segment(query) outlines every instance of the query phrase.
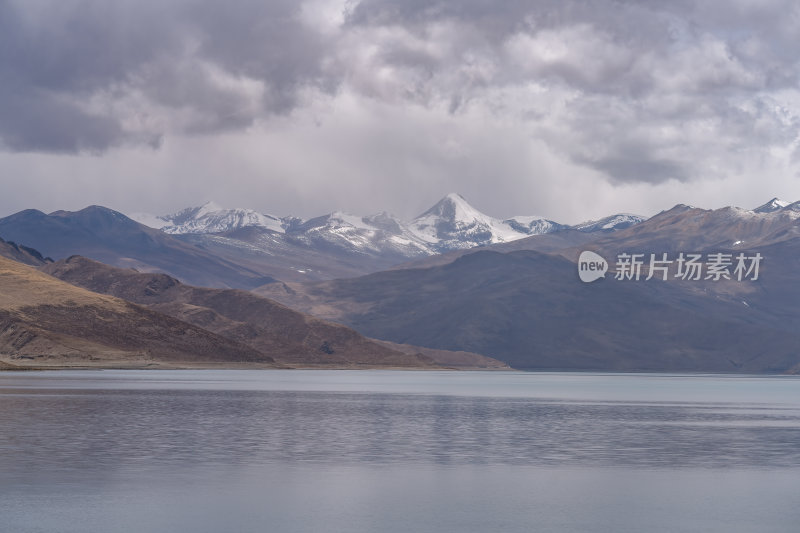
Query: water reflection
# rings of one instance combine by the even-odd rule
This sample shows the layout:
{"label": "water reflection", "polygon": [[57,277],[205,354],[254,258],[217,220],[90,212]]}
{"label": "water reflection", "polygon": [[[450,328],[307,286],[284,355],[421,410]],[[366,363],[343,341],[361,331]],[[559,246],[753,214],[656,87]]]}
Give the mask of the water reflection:
{"label": "water reflection", "polygon": [[668,376],[538,375],[511,373],[235,372],[0,374],[0,531],[29,532],[280,532],[486,532],[676,531],[781,532],[795,529],[800,516],[795,499],[800,487],[800,383],[797,379]]}
{"label": "water reflection", "polygon": [[800,465],[800,410],[786,407],[760,408],[696,404],[608,403],[553,401],[530,398],[498,398],[425,395],[266,391],[97,391],[64,390],[17,393],[6,391],[0,398],[0,451],[5,459],[0,469],[27,472],[38,469],[53,470],[157,467],[161,465],[304,463],[337,464],[365,463],[388,464],[476,464],[671,467],[780,467]]}

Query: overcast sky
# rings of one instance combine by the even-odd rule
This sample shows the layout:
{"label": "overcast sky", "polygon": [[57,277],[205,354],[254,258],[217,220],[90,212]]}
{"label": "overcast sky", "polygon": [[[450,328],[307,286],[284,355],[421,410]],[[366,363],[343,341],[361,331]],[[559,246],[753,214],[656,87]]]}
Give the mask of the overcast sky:
{"label": "overcast sky", "polygon": [[459,192],[478,209],[498,217],[539,214],[568,224],[621,211],[651,215],[680,202],[710,208],[731,204],[750,208],[775,196],[800,201],[800,9],[797,1],[456,0],[0,0],[0,217],[26,208],[75,210],[96,203],[126,212],[166,213],[210,200],[227,207],[247,207],[277,215],[313,216],[339,209],[363,215],[385,210],[410,219],[449,192]]}

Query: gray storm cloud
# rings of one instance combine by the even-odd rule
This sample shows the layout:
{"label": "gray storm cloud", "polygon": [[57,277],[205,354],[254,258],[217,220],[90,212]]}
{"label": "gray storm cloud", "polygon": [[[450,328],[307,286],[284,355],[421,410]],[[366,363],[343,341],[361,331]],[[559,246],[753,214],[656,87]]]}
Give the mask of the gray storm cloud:
{"label": "gray storm cloud", "polygon": [[[457,119],[479,116],[508,121],[563,160],[598,173],[612,184],[680,182],[724,175],[738,159],[775,151],[794,152],[798,138],[798,73],[800,14],[796,2],[709,1],[705,2],[486,0],[241,1],[229,3],[207,0],[153,1],[0,0],[0,146],[7,152],[101,153],[122,145],[158,146],[171,136],[203,136],[240,131],[304,109],[320,95],[333,99],[344,93],[394,108],[441,109]],[[452,157],[453,144],[443,143],[441,159]]]}
{"label": "gray storm cloud", "polygon": [[323,44],[319,36],[299,21],[299,4],[293,1],[240,2],[230,5],[212,1],[155,2],[122,0],[110,2],[0,0],[0,140],[7,149],[17,151],[102,151],[121,143],[151,143],[169,133],[210,133],[245,128],[259,117],[292,109],[300,86],[311,83],[324,86],[326,82],[320,68]]}

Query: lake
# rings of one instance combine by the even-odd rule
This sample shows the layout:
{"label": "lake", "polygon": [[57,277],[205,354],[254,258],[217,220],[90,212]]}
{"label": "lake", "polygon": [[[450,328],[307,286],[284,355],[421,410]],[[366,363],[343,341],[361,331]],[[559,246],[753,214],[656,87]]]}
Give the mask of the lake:
{"label": "lake", "polygon": [[387,533],[502,532],[794,532],[800,522],[800,387],[799,377],[567,373],[263,370],[0,372],[0,532],[166,532]]}

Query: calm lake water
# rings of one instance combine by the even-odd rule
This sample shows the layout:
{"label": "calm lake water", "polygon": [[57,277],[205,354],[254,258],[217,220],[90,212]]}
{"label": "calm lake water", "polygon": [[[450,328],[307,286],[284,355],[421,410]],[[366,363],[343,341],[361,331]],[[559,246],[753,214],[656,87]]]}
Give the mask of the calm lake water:
{"label": "calm lake water", "polygon": [[578,374],[495,372],[313,371],[205,371],[80,371],[0,373],[0,532],[137,532],[415,533],[508,532],[790,532],[800,523],[800,379],[793,377]]}

